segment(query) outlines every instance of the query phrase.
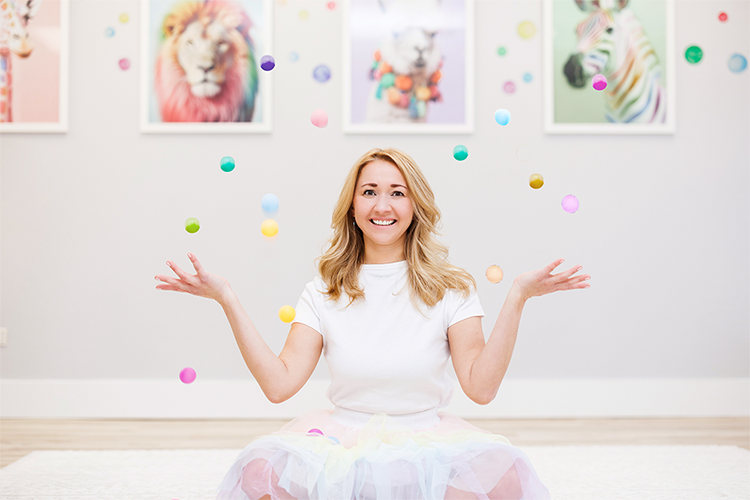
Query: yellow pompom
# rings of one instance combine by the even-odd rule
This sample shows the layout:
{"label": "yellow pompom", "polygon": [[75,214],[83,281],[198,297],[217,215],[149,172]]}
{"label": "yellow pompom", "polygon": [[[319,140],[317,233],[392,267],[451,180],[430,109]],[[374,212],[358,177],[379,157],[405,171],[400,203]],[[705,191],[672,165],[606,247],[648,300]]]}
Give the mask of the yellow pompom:
{"label": "yellow pompom", "polygon": [[278,313],[279,317],[283,322],[288,323],[292,322],[296,316],[296,312],[294,308],[288,305],[285,305],[280,308]]}
{"label": "yellow pompom", "polygon": [[538,174],[532,174],[529,180],[529,184],[533,189],[537,189],[541,188],[544,184],[544,180],[542,175]]}
{"label": "yellow pompom", "polygon": [[261,225],[261,231],[264,236],[271,237],[275,236],[278,232],[279,229],[278,224],[275,220],[271,219],[266,219]]}

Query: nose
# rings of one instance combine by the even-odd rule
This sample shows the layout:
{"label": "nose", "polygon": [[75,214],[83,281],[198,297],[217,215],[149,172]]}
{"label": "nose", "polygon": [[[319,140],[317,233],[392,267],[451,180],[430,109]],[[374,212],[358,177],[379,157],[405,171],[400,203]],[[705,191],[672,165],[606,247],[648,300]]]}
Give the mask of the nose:
{"label": "nose", "polygon": [[215,68],[215,64],[211,64],[210,66],[204,66],[198,65],[199,68],[206,73],[207,73]]}
{"label": "nose", "polygon": [[583,54],[577,53],[572,55],[571,55],[564,67],[564,73],[570,85],[575,88],[581,88],[585,86],[585,79],[583,75],[583,69],[581,61]]}
{"label": "nose", "polygon": [[382,196],[377,199],[375,207],[375,214],[384,214],[390,211],[390,199],[387,197],[382,197]]}

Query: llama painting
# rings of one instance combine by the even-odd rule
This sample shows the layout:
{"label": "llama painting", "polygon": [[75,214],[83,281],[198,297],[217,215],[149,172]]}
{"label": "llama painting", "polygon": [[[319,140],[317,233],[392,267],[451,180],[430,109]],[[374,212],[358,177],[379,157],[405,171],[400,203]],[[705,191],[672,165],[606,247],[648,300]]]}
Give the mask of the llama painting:
{"label": "llama painting", "polygon": [[144,0],[144,32],[149,39],[144,45],[146,66],[143,76],[142,127],[144,131],[165,132],[270,132],[269,86],[268,77],[259,65],[261,56],[269,50],[270,30],[270,8],[268,0]]}
{"label": "llama painting", "polygon": [[64,132],[67,127],[67,103],[66,99],[67,67],[67,1],[55,0],[0,0],[0,132]]}
{"label": "llama painting", "polygon": [[[673,91],[672,18],[672,0],[547,0],[545,11],[546,28],[552,35],[548,37],[545,55],[547,97],[546,128],[549,133],[674,133]],[[592,87],[592,78],[597,75],[603,75],[608,83],[605,89],[598,91]]]}
{"label": "llama painting", "polygon": [[356,133],[448,133],[473,131],[473,0],[348,0],[344,5],[344,131]]}

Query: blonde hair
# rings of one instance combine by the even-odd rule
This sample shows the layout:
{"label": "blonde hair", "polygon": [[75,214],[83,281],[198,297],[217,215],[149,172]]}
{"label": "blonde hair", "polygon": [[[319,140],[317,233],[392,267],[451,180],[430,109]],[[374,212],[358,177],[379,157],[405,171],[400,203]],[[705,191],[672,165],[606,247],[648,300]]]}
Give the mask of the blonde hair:
{"label": "blonde hair", "polygon": [[364,241],[361,229],[354,225],[351,212],[357,181],[362,170],[368,163],[378,160],[389,162],[398,168],[406,181],[413,208],[413,220],[406,232],[405,257],[408,264],[408,284],[412,303],[419,310],[418,299],[431,308],[442,300],[447,290],[454,289],[461,292],[465,298],[469,296],[472,285],[476,290],[476,282],[469,273],[448,263],[448,248],[435,239],[440,215],[440,211],[435,201],[433,192],[421,171],[412,158],[396,149],[376,149],[367,152],[353,165],[346,178],[332,216],[331,226],[334,232],[328,242],[330,246],[319,259],[319,272],[328,289],[326,293],[329,299],[337,302],[343,293],[349,296],[349,304],[366,297],[364,291],[359,285],[359,272],[364,261]]}

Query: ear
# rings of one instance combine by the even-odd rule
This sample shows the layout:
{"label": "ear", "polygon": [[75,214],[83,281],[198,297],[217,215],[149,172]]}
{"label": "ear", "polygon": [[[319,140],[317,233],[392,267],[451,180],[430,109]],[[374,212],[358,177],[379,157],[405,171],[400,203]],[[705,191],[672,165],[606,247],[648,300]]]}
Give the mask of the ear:
{"label": "ear", "polygon": [[249,31],[252,26],[252,22],[251,20],[244,10],[240,14],[240,20],[236,28],[242,35],[244,39],[249,39]]}
{"label": "ear", "polygon": [[629,2],[629,0],[618,0],[619,8],[619,10],[621,10],[626,7]]}
{"label": "ear", "polygon": [[164,35],[168,38],[172,36],[177,33],[179,33],[183,30],[183,26],[180,23],[177,16],[173,14],[169,14],[163,21],[162,28]]}
{"label": "ear", "polygon": [[29,18],[34,16],[39,9],[41,4],[41,0],[30,0],[27,4],[29,10],[28,14],[27,14]]}
{"label": "ear", "polygon": [[575,0],[576,5],[577,5],[580,10],[585,12],[587,10],[583,0]]}

